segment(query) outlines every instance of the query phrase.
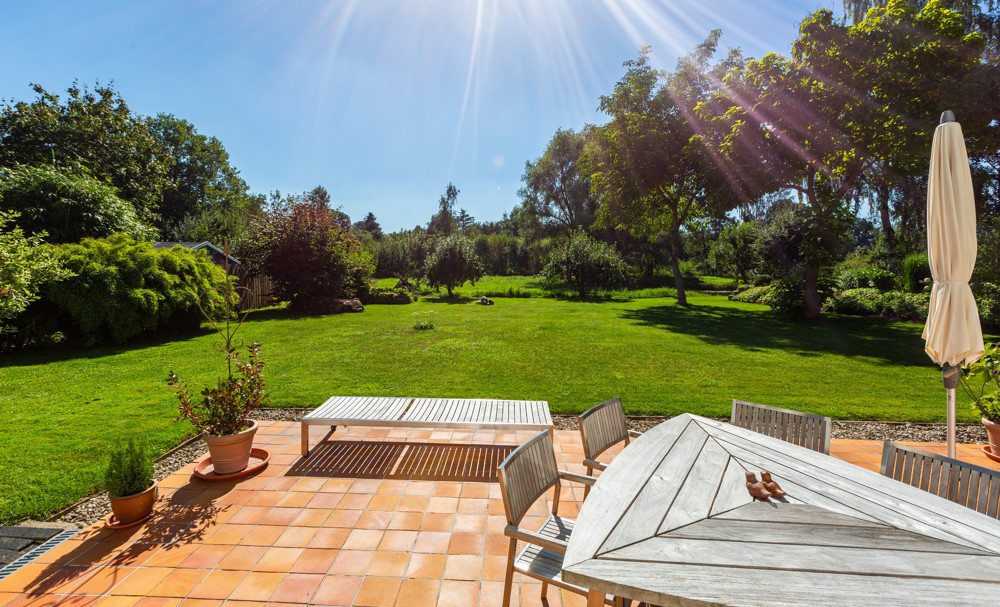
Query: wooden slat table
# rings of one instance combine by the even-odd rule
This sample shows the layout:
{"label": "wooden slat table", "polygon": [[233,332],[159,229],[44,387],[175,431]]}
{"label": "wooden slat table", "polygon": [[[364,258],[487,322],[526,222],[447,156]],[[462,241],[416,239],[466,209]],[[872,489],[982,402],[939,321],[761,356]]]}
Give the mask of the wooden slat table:
{"label": "wooden slat table", "polygon": [[513,431],[553,429],[553,424],[547,402],[539,401],[384,397],[334,396],[301,419],[301,454],[307,456],[309,452],[309,426],[314,425],[345,426],[371,426],[488,429]]}
{"label": "wooden slat table", "polygon": [[[835,458],[728,424],[686,414],[664,422],[630,444],[600,476],[579,513],[563,565],[563,580],[591,589],[588,605],[601,605],[605,593],[662,605],[995,605],[1000,595],[1000,522],[968,508]],[[789,497],[754,502],[746,488],[745,471],[769,471]]]}

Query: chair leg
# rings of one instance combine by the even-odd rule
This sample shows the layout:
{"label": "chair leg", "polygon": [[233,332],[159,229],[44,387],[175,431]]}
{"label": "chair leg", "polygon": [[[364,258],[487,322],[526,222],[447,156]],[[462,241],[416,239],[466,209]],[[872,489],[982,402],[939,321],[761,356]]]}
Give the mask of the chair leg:
{"label": "chair leg", "polygon": [[512,583],[514,571],[513,567],[516,554],[517,541],[512,537],[509,541],[508,560],[505,576],[504,591],[502,603],[502,607],[509,607],[510,605],[512,589]]}
{"label": "chair leg", "polygon": [[[583,499],[586,500],[590,490],[591,486],[589,485],[584,485],[584,494]],[[593,477],[594,476],[593,472],[593,468],[587,466],[587,476]]]}
{"label": "chair leg", "polygon": [[542,599],[546,599],[548,587],[548,582],[543,581],[542,584],[541,591],[541,595]]}

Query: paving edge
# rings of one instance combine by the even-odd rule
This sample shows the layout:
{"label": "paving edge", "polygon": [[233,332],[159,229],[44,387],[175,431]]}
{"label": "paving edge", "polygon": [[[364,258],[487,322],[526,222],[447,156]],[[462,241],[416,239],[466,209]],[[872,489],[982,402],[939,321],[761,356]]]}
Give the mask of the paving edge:
{"label": "paving edge", "polygon": [[79,533],[79,530],[65,530],[58,533],[39,545],[33,548],[10,563],[0,568],[0,580],[4,579],[46,552]]}

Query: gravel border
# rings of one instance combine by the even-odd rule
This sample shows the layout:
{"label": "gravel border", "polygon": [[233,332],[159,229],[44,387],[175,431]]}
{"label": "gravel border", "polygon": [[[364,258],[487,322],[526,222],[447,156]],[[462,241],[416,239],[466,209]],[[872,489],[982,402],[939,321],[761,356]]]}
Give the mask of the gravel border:
{"label": "gravel border", "polygon": [[[925,442],[946,442],[946,424],[917,424],[905,422],[833,421],[832,438],[863,440],[883,440]],[[61,523],[64,528],[83,528],[110,515],[110,506],[105,490],[87,496],[49,517],[45,521]],[[162,480],[180,468],[203,456],[208,451],[199,435],[184,441],[154,461],[155,479]],[[256,410],[254,416],[256,420],[279,421],[298,421],[312,408],[270,408]],[[957,428],[957,443],[986,443],[985,429],[980,424],[960,424]],[[629,430],[646,431],[669,418],[661,416],[627,416]],[[552,415],[555,427],[560,430],[578,430],[577,415]]]}

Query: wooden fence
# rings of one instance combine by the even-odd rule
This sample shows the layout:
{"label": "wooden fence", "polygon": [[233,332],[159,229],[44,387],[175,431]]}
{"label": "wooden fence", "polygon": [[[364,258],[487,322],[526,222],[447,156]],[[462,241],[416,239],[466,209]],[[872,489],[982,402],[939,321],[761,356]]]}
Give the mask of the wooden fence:
{"label": "wooden fence", "polygon": [[250,292],[240,291],[241,295],[238,307],[240,311],[269,306],[272,301],[273,288],[271,279],[267,276],[262,274],[251,274],[244,269],[244,266],[239,266],[233,273],[238,279],[238,286],[248,288]]}

